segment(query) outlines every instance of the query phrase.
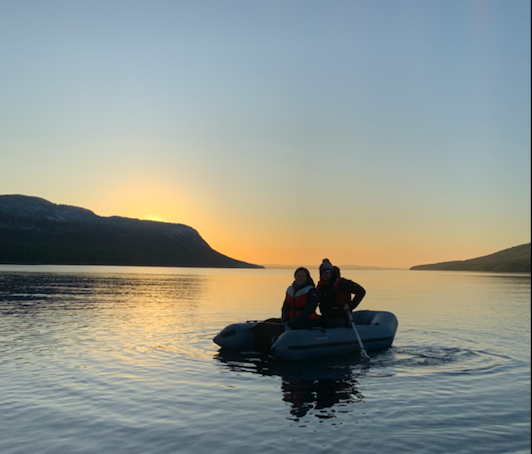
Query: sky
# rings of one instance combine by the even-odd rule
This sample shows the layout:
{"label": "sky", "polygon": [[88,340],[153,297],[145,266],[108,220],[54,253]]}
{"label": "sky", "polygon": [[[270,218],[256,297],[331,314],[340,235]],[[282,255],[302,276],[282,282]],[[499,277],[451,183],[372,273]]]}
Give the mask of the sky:
{"label": "sky", "polygon": [[530,2],[526,0],[263,0],[124,0],[0,0],[0,194],[22,194],[89,209],[101,216],[113,215],[185,224],[195,228],[214,249],[233,258],[259,264],[318,265],[325,256],[338,265],[399,267],[478,257],[530,241],[531,219],[531,95]]}

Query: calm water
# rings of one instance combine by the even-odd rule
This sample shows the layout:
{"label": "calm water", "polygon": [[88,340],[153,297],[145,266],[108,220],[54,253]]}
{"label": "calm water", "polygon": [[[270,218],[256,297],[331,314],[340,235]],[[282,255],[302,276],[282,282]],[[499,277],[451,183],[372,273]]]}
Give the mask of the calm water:
{"label": "calm water", "polygon": [[236,270],[92,267],[0,267],[0,454],[87,453],[306,453],[530,453],[530,370],[530,275],[513,275],[418,271],[343,271],[344,275],[363,285],[369,292],[359,308],[394,311],[400,322],[393,348],[380,352],[369,352],[372,359],[368,366],[349,356],[287,364],[257,355],[221,354],[211,338],[228,323],[279,316],[285,288],[291,283],[292,270]]}

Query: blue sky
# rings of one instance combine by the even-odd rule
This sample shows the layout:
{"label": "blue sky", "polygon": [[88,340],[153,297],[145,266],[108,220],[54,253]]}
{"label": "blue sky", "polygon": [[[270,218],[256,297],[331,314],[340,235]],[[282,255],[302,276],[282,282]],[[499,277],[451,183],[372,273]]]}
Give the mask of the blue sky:
{"label": "blue sky", "polygon": [[0,194],[21,193],[94,210],[97,214],[156,219],[192,225],[217,251],[254,263],[313,263],[328,255],[334,263],[398,266],[475,257],[530,241],[530,3],[523,0],[427,1],[52,1],[0,2],[0,50],[4,67],[0,75]]}

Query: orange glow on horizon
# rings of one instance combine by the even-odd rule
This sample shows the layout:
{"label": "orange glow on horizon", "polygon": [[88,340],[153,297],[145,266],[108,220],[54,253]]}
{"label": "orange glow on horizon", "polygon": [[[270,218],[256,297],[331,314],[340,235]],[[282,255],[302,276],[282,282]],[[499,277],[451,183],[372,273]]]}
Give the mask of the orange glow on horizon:
{"label": "orange glow on horizon", "polygon": [[333,225],[327,220],[317,219],[311,223],[304,219],[288,222],[281,212],[271,211],[267,217],[243,216],[229,204],[222,203],[209,194],[200,194],[158,181],[154,182],[145,178],[140,181],[131,177],[127,182],[116,182],[115,186],[88,204],[76,204],[89,209],[102,216],[118,216],[162,222],[185,224],[197,230],[201,237],[216,251],[234,259],[261,265],[306,266],[314,272],[325,257],[340,267],[349,265],[390,268],[408,268],[417,265],[457,260],[465,260],[489,254],[530,241],[526,240],[509,245],[507,239],[490,237],[488,231],[483,237],[474,227],[424,223],[420,229],[419,220],[406,218],[390,227],[384,222],[376,223],[369,218],[356,222],[346,222],[341,225]]}

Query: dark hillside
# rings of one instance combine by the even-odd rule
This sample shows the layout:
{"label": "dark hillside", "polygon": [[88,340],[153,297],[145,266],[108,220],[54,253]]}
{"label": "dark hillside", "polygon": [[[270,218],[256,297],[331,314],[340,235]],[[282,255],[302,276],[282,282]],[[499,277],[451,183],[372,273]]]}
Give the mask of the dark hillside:
{"label": "dark hillside", "polygon": [[194,267],[261,268],[260,266],[233,259],[214,250],[204,241],[196,230],[185,225],[148,221],[118,217],[101,217],[86,209],[63,205],[57,205],[40,198],[17,195],[2,195],[0,199],[0,263],[9,264],[73,264]]}
{"label": "dark hillside", "polygon": [[461,261],[455,261],[424,265],[420,265],[409,268],[412,270],[440,270],[463,271],[505,272],[531,272],[531,243],[521,245],[507,249],[482,257]]}

